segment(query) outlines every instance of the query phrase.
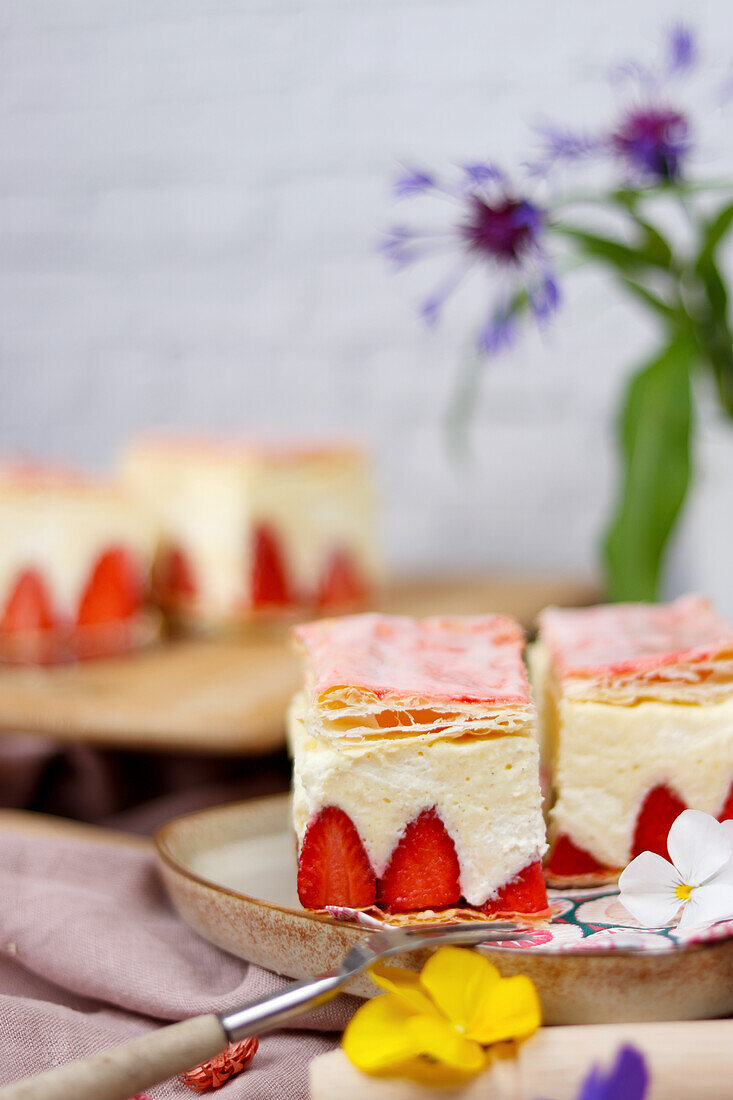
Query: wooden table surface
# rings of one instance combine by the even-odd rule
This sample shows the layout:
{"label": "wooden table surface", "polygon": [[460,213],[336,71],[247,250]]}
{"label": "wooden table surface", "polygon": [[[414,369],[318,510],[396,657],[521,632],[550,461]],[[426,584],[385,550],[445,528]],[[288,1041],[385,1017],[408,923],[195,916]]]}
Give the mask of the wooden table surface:
{"label": "wooden table surface", "polygon": [[87,823],[30,811],[10,809],[0,809],[0,831],[19,833],[29,836],[54,837],[69,839],[90,840],[107,844],[122,844],[153,852],[152,840],[147,837],[132,833],[115,830]]}

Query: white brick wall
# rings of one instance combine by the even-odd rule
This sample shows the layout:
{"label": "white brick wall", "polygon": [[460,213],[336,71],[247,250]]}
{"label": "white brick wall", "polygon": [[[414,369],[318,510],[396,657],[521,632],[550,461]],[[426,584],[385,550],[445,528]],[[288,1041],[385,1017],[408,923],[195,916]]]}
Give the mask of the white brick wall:
{"label": "white brick wall", "polygon": [[[490,154],[501,160],[524,154],[531,121],[546,113],[582,122],[603,115],[610,102],[603,74],[613,57],[652,49],[658,29],[674,14],[664,0],[554,0],[368,0],[4,0],[0,10],[0,441],[5,452],[17,448],[103,464],[125,434],[147,425],[356,431],[372,441],[380,456],[390,550],[399,564],[593,569],[595,539],[613,488],[608,421],[620,378],[654,333],[595,276],[569,286],[567,309],[544,343],[535,337],[487,372],[474,428],[475,460],[465,469],[450,465],[443,442],[443,412],[465,336],[460,309],[439,333],[425,333],[412,314],[418,285],[408,276],[393,277],[373,251],[378,229],[392,218],[385,183],[398,157],[439,163]],[[702,28],[710,46],[733,59],[733,31],[726,0],[707,0]]]}

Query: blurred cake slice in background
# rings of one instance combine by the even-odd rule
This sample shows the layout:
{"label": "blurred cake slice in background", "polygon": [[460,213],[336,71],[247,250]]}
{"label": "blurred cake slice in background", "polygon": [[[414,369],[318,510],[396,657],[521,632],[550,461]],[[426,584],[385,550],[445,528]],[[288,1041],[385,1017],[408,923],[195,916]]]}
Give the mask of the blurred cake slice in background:
{"label": "blurred cake slice in background", "polygon": [[646,849],[667,857],[667,835],[674,820],[686,807],[703,811],[723,820],[733,817],[733,627],[720,618],[704,598],[689,595],[666,605],[620,604],[577,609],[548,608],[541,614],[539,639],[529,664],[543,729],[543,757],[551,776],[554,802],[549,815],[550,852],[547,863],[548,878],[559,885],[588,883],[615,877],[633,857]]}
{"label": "blurred cake slice in background", "polygon": [[160,617],[149,606],[155,531],[133,498],[119,484],[46,465],[6,463],[0,469],[0,660],[12,663],[49,663],[126,652],[156,638]]}
{"label": "blurred cake slice in background", "polygon": [[367,604],[380,578],[375,492],[369,462],[357,447],[317,442],[311,445],[180,439],[159,437],[138,440],[129,445],[122,459],[122,477],[159,527],[160,537],[155,566],[155,592],[160,605],[185,625],[209,627],[359,608]]}

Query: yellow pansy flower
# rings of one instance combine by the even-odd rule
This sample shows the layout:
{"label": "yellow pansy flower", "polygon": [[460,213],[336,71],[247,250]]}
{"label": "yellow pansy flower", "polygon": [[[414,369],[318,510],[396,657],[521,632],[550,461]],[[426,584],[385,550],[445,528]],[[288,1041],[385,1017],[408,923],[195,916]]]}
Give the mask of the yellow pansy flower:
{"label": "yellow pansy flower", "polygon": [[365,1073],[384,1076],[406,1076],[422,1083],[453,1084],[477,1074],[487,1066],[492,1054],[484,1048],[493,1044],[527,1039],[541,1024],[540,1002],[533,982],[525,976],[503,978],[495,966],[482,955],[469,949],[443,946],[430,957],[419,974],[398,967],[376,966],[370,970],[371,977],[386,993],[361,1005],[345,1030],[341,1044],[350,1061]]}

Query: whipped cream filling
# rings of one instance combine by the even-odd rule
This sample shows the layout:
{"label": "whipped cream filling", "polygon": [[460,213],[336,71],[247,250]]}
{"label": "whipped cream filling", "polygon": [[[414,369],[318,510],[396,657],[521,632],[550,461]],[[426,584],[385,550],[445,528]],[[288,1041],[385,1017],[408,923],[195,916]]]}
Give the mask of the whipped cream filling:
{"label": "whipped cream filling", "polygon": [[733,780],[733,698],[707,704],[685,704],[645,701],[631,707],[563,698],[558,702],[553,751],[554,765],[553,784],[557,800],[550,812],[550,837],[564,833],[603,864],[613,867],[624,867],[630,859],[637,814],[648,792],[657,785],[666,784],[690,807],[718,816]]}
{"label": "whipped cream filling", "polygon": [[313,596],[332,550],[347,549],[366,581],[376,583],[381,573],[376,534],[375,498],[367,463],[352,455],[304,457],[297,462],[271,462],[255,457],[245,460],[224,456],[215,461],[192,451],[133,448],[123,457],[123,474],[160,526],[161,537],[180,546],[190,560],[198,585],[196,604],[215,615],[226,617],[249,605],[250,597],[248,582],[252,569],[252,530],[261,524],[268,526],[279,541],[289,580],[296,591]]}
{"label": "whipped cream filling", "polygon": [[407,824],[423,810],[435,807],[454,843],[460,866],[462,894],[471,905],[480,906],[531,863],[543,856],[546,846],[540,803],[538,748],[535,738],[527,735],[497,735],[478,738],[427,740],[419,746],[411,740],[385,738],[380,741],[330,743],[312,736],[305,721],[306,705],[302,696],[295,699],[289,717],[289,736],[294,755],[293,818],[300,845],[309,820],[328,804],[344,809],[356,826],[376,874],[382,875]]}
{"label": "whipped cream filling", "polygon": [[148,578],[154,545],[154,530],[134,504],[117,492],[84,487],[79,489],[46,488],[42,491],[15,489],[0,492],[0,519],[3,535],[0,541],[0,607],[4,606],[20,574],[28,569],[38,570],[49,588],[55,612],[63,618],[73,620],[76,616],[81,598],[97,561],[109,549],[121,546],[137,558],[143,577]]}

